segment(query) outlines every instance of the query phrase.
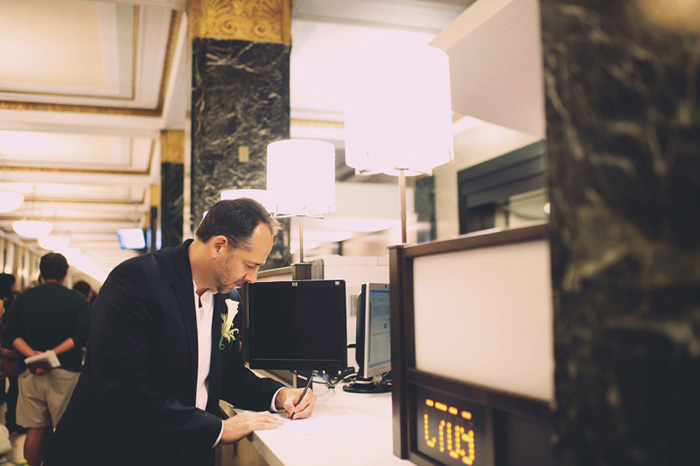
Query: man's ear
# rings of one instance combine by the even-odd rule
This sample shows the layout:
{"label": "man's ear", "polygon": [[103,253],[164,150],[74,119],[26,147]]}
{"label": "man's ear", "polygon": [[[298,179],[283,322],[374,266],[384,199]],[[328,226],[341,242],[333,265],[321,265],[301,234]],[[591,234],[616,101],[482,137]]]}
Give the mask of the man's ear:
{"label": "man's ear", "polygon": [[210,251],[212,257],[215,257],[226,252],[227,251],[228,241],[225,235],[218,235],[211,238]]}

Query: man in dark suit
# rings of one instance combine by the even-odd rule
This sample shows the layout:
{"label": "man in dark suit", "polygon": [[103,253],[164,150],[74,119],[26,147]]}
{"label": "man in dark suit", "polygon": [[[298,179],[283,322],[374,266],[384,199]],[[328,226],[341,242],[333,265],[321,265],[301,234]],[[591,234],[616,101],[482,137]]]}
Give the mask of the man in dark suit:
{"label": "man in dark suit", "polygon": [[[271,249],[273,237],[279,227],[276,221],[263,206],[249,199],[217,202],[196,230],[196,237],[175,248],[168,248],[125,261],[114,269],[103,285],[92,309],[92,324],[86,363],[68,407],[55,432],[46,465],[200,465],[213,464],[213,448],[219,443],[233,443],[255,430],[277,428],[283,421],[268,411],[283,410],[295,419],[308,417],[313,409],[315,398],[309,391],[300,402],[301,390],[286,388],[271,379],[261,379],[245,368],[235,330],[239,317],[229,326],[239,298],[234,288],[245,281],[254,282]],[[223,421],[218,415],[218,399],[224,399],[239,408],[261,412],[245,412]]]}

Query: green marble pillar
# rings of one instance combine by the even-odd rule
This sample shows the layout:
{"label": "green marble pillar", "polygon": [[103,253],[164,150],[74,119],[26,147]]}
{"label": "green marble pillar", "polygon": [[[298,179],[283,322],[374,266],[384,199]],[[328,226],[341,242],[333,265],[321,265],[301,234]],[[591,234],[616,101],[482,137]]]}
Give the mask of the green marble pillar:
{"label": "green marble pillar", "polygon": [[700,457],[700,241],[700,12],[696,2],[541,0],[551,213],[552,276],[554,297],[555,379],[557,446],[560,465],[664,465],[697,464]]}
{"label": "green marble pillar", "polygon": [[185,136],[183,130],[162,130],[161,135],[161,167],[160,214],[161,247],[173,247],[178,245],[183,241],[184,187],[184,164]]}
{"label": "green marble pillar", "polygon": [[[289,92],[289,60],[291,44],[289,38],[289,4],[285,0],[273,1],[233,0],[229,2],[203,0],[192,2],[190,9],[192,39],[192,112],[191,219],[193,230],[197,226],[204,212],[220,199],[220,192],[228,188],[265,189],[267,164],[266,150],[268,143],[289,138],[290,115]],[[277,236],[265,268],[275,268],[291,265],[289,222],[284,220],[282,230]]]}

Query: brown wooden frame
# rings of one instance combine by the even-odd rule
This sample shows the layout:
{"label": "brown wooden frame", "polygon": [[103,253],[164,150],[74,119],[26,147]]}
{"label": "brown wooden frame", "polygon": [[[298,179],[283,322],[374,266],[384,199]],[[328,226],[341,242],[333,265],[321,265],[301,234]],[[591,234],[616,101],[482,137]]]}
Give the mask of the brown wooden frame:
{"label": "brown wooden frame", "polygon": [[[550,409],[546,402],[429,374],[416,369],[414,314],[414,289],[413,260],[418,257],[539,240],[548,237],[548,224],[532,226],[489,233],[479,233],[449,240],[413,245],[399,245],[390,247],[391,343],[392,373],[393,446],[395,456],[423,465],[433,465],[438,463],[417,451],[415,424],[415,387],[420,386],[440,391],[446,394],[479,403],[487,407],[487,429],[493,432],[494,424],[491,417],[494,410],[515,414],[528,419],[550,421]],[[497,451],[491,451],[495,465],[500,463]]]}

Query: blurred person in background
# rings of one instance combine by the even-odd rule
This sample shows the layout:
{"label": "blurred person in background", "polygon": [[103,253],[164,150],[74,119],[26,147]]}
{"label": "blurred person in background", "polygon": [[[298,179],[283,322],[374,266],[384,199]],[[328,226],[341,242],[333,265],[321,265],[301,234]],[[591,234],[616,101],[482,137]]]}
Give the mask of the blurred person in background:
{"label": "blurred person in background", "polygon": [[[1,273],[0,276],[0,332],[1,332],[5,322],[5,311],[9,309],[13,302],[16,291],[16,280],[13,274]],[[3,383],[0,383],[0,404],[6,401],[6,387],[3,379]],[[1,374],[5,375],[4,370]]]}
{"label": "blurred person in background", "polygon": [[[10,433],[23,433],[27,430],[16,424],[16,408],[18,396],[18,377],[22,363],[18,352],[13,348],[0,347],[0,358],[2,362],[2,379],[0,379],[0,402],[7,402],[7,407],[5,417],[5,425]],[[6,321],[8,312],[13,302],[17,292],[16,285],[16,280],[13,274],[0,273],[0,334],[2,334]],[[6,378],[9,384],[6,391],[6,386],[5,380]]]}
{"label": "blurred person in background", "polygon": [[73,284],[72,289],[82,294],[91,305],[94,300],[95,294],[92,289],[92,288],[87,282],[80,280]]}
{"label": "blurred person in background", "polygon": [[54,351],[60,363],[60,367],[49,369],[37,368],[33,372],[26,368],[19,376],[19,395],[17,407],[17,424],[28,428],[24,446],[24,456],[30,466],[40,466],[47,436],[58,423],[65,410],[77,382],[82,366],[82,348],[86,343],[89,331],[89,305],[83,295],[63,286],[69,267],[66,257],[59,253],[47,253],[40,259],[41,284],[18,295],[7,316],[7,323],[2,335],[2,341],[5,346],[11,345],[26,357],[36,356],[47,351]]}

